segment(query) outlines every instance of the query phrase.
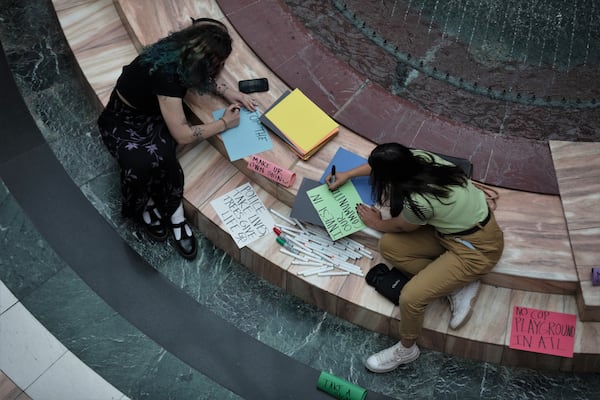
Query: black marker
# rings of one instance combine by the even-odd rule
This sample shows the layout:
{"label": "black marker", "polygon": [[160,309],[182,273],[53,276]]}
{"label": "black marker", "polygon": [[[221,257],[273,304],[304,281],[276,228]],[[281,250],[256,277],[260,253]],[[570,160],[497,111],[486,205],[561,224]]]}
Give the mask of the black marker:
{"label": "black marker", "polygon": [[332,165],[331,170],[331,175],[330,182],[331,184],[335,183],[336,179],[335,173],[336,175],[336,170],[335,165]]}

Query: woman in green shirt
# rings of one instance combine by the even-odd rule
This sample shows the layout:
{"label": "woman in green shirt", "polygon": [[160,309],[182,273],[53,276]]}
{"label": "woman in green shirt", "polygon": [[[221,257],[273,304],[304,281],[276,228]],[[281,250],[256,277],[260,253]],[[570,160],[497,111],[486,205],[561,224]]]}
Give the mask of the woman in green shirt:
{"label": "woman in green shirt", "polygon": [[399,300],[400,314],[399,334],[401,339],[396,345],[370,356],[366,361],[366,367],[373,372],[388,372],[401,365],[415,360],[420,354],[416,341],[420,334],[426,306],[437,298],[448,297],[452,312],[450,328],[459,329],[469,318],[479,290],[479,279],[493,268],[499,260],[504,247],[503,234],[496,222],[492,211],[488,207],[484,193],[476,187],[460,168],[432,153],[420,150],[412,150],[398,143],[388,143],[377,146],[370,154],[368,163],[348,171],[336,173],[334,183],[329,175],[326,180],[332,191],[353,177],[369,175],[374,200],[381,206],[389,207],[391,218],[383,218],[380,209],[362,204],[357,205],[358,215],[368,227],[384,233],[379,243],[380,252],[385,259],[412,279],[403,287]]}

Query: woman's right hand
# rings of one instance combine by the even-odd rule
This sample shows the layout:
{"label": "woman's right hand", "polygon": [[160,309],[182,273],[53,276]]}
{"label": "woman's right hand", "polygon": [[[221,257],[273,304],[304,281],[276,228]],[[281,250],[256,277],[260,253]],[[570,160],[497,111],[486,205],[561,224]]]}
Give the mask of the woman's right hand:
{"label": "woman's right hand", "polygon": [[238,126],[240,122],[240,105],[236,104],[230,104],[226,109],[222,117],[226,124],[227,129]]}
{"label": "woman's right hand", "polygon": [[336,181],[332,182],[332,175],[328,174],[325,179],[326,184],[330,190],[334,190],[341,186],[349,180],[354,177],[365,176],[369,176],[371,172],[371,168],[367,162],[354,168],[343,172],[337,172],[335,175],[335,180]]}
{"label": "woman's right hand", "polygon": [[336,172],[335,176],[335,180],[332,179],[333,177],[331,173],[326,176],[325,181],[328,186],[329,190],[334,190],[341,186],[351,178],[350,174],[347,172]]}

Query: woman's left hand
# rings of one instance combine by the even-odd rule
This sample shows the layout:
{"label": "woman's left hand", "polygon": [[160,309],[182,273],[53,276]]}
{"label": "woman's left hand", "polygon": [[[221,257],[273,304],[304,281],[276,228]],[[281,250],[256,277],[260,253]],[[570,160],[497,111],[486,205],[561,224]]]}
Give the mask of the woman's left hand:
{"label": "woman's left hand", "polygon": [[255,111],[257,103],[255,99],[250,95],[231,88],[229,88],[223,93],[223,97],[231,103],[236,103],[241,105],[250,111]]}
{"label": "woman's left hand", "polygon": [[363,222],[366,226],[373,229],[378,230],[378,225],[382,218],[380,210],[370,206],[361,203],[356,206],[357,213]]}

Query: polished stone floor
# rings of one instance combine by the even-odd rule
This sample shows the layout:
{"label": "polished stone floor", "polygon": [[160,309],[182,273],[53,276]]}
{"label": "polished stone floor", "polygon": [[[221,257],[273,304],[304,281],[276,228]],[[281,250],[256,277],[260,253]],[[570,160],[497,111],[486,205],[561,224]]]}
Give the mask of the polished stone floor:
{"label": "polished stone floor", "polygon": [[[362,366],[364,356],[393,343],[391,339],[365,330],[334,317],[300,301],[253,275],[202,237],[200,241],[200,255],[194,263],[183,262],[172,249],[149,245],[137,231],[119,218],[118,208],[117,170],[100,143],[95,125],[97,110],[90,92],[83,86],[69,51],[54,17],[51,2],[43,0],[20,1],[0,0],[0,39],[16,81],[41,132],[73,180],[104,217],[151,265],[187,294],[239,329],[287,355],[318,369],[324,369],[357,382],[371,390],[396,398],[427,399],[451,398],[482,399],[593,399],[597,394],[600,376],[530,370],[475,362],[425,350],[419,361],[389,374],[375,375],[366,372]],[[181,361],[117,313],[92,291],[55,252],[38,232],[13,196],[0,185],[0,279],[32,314],[73,353],[128,397],[134,399],[225,399],[238,397]]]}

